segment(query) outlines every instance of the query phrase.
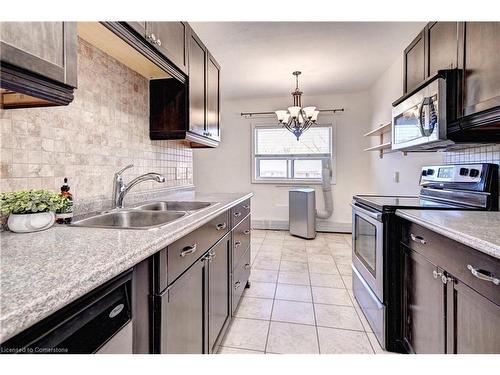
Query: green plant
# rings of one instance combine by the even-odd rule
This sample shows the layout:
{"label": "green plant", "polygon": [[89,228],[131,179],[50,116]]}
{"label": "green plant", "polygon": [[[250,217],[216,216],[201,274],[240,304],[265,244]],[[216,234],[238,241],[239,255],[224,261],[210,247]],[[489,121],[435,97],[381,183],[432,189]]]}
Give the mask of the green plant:
{"label": "green plant", "polygon": [[0,211],[3,215],[16,214],[23,214],[44,212],[51,211],[55,211],[65,206],[67,199],[52,191],[40,189],[41,190],[26,190],[14,192],[0,193]]}

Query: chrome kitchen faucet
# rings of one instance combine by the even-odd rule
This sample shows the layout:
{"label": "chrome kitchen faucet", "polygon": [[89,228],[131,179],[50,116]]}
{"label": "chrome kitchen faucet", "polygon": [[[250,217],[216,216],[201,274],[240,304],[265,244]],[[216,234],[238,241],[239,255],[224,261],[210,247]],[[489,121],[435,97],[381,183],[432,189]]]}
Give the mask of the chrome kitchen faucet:
{"label": "chrome kitchen faucet", "polygon": [[122,175],[124,171],[135,166],[132,164],[130,164],[115,173],[113,183],[113,195],[112,200],[113,208],[123,208],[123,201],[126,195],[132,187],[142,182],[153,180],[161,183],[165,182],[165,177],[157,173],[152,172],[144,174],[135,178],[127,184],[124,183]]}

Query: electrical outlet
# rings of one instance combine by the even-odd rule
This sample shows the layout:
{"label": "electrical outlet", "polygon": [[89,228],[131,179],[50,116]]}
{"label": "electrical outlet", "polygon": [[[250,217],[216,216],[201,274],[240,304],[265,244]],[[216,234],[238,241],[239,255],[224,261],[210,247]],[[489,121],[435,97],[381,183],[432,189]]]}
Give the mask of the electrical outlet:
{"label": "electrical outlet", "polygon": [[393,176],[393,180],[395,183],[399,183],[399,171],[395,171]]}
{"label": "electrical outlet", "polygon": [[176,180],[178,180],[182,179],[182,174],[184,173],[182,173],[184,168],[178,167],[176,167]]}

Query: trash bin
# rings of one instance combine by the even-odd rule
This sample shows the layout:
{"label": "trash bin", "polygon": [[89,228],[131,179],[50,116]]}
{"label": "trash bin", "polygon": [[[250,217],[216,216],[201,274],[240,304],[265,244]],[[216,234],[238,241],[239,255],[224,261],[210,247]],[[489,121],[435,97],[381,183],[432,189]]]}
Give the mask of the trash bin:
{"label": "trash bin", "polygon": [[316,215],[315,190],[311,188],[297,188],[289,190],[289,228],[290,234],[307,239],[314,239],[316,236]]}

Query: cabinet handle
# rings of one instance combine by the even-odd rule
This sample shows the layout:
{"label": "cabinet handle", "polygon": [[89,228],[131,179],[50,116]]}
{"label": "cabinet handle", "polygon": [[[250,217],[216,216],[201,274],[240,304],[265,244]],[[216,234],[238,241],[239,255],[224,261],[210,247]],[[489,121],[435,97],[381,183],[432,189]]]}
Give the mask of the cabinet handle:
{"label": "cabinet handle", "polygon": [[246,235],[250,234],[251,231],[247,229],[248,230],[245,230],[244,229],[243,234]]}
{"label": "cabinet handle", "polygon": [[156,42],[157,45],[160,46],[161,46],[162,43],[160,39],[158,38]]}
{"label": "cabinet handle", "polygon": [[153,42],[154,43],[156,43],[156,37],[153,33],[147,36],[148,41],[149,40]]}
{"label": "cabinet handle", "polygon": [[234,215],[236,217],[240,217],[241,216],[241,212],[235,212]]}
{"label": "cabinet handle", "polygon": [[248,263],[244,265],[244,269],[247,270],[251,268],[250,264]]}
{"label": "cabinet handle", "polygon": [[468,266],[467,264],[467,269],[469,269],[472,275],[479,279],[491,282],[495,285],[500,285],[500,279],[496,278],[491,272],[484,270],[476,268],[469,264]]}
{"label": "cabinet handle", "polygon": [[181,253],[180,252],[180,257],[185,257],[185,256],[193,253],[197,251],[197,245],[196,243],[190,246],[185,247]]}
{"label": "cabinet handle", "polygon": [[250,205],[244,205],[243,208],[247,210],[251,209],[250,208]]}
{"label": "cabinet handle", "polygon": [[436,279],[440,278],[442,283],[445,284],[446,284],[451,281],[452,281],[452,278],[445,275],[443,272],[434,270],[433,273],[433,277]]}
{"label": "cabinet handle", "polygon": [[216,230],[222,230],[226,229],[227,225],[225,221],[224,223],[218,224],[216,226]]}
{"label": "cabinet handle", "polygon": [[236,290],[240,287],[241,283],[240,281],[237,281],[234,286],[235,291]]}
{"label": "cabinet handle", "polygon": [[242,243],[240,241],[236,241],[234,245],[235,249],[236,248],[240,246],[241,246]]}
{"label": "cabinet handle", "polygon": [[426,240],[423,237],[414,235],[412,232],[410,235],[412,241],[423,244],[426,244]]}

